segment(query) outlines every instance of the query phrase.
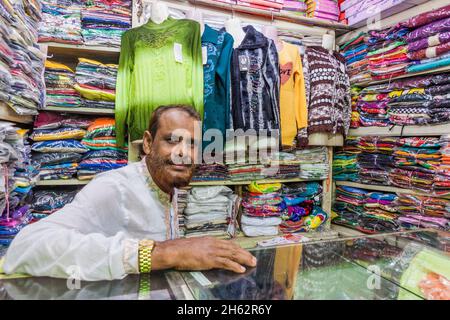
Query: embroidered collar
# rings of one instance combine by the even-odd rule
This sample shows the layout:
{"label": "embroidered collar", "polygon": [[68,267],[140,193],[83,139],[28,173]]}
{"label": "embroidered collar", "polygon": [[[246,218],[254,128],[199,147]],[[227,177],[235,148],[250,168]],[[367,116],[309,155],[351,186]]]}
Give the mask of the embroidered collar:
{"label": "embroidered collar", "polygon": [[168,206],[171,202],[170,195],[160,189],[151,176],[147,168],[146,161],[146,157],[145,157],[141,160],[140,165],[140,169],[145,179],[150,190],[156,194],[159,200],[164,206]]}

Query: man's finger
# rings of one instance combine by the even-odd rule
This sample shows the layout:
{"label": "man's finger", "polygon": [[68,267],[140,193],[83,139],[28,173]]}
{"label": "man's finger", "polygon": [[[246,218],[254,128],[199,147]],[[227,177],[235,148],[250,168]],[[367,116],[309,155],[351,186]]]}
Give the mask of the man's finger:
{"label": "man's finger", "polygon": [[236,249],[234,248],[230,249],[223,249],[216,252],[219,257],[226,258],[238,263],[238,264],[253,267],[255,267],[257,262],[255,257],[249,252],[243,249],[239,248]]}
{"label": "man's finger", "polygon": [[246,268],[239,264],[229,259],[221,257],[217,257],[215,261],[216,261],[217,268],[221,268],[224,269],[237,273],[244,273],[246,270]]}

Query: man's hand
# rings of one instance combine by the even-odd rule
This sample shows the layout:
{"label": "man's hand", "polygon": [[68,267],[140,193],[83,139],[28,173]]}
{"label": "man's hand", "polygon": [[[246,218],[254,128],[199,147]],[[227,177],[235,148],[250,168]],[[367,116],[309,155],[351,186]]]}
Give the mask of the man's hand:
{"label": "man's hand", "polygon": [[245,266],[256,267],[256,258],[233,241],[227,240],[221,240],[211,237],[200,237],[198,238],[188,238],[165,241],[156,243],[152,256],[152,270],[157,270],[170,268],[174,268],[178,270],[197,270],[226,269],[238,273],[242,273],[246,271]]}

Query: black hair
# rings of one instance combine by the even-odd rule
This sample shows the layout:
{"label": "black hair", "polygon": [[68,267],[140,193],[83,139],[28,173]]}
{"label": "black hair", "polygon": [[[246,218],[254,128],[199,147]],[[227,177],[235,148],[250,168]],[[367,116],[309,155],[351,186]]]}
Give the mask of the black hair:
{"label": "black hair", "polygon": [[172,110],[177,110],[182,111],[189,115],[192,118],[196,120],[201,121],[201,118],[199,114],[192,106],[186,105],[168,105],[164,106],[160,106],[153,111],[149,124],[148,129],[153,139],[155,137],[159,126],[159,122],[162,115],[166,112]]}

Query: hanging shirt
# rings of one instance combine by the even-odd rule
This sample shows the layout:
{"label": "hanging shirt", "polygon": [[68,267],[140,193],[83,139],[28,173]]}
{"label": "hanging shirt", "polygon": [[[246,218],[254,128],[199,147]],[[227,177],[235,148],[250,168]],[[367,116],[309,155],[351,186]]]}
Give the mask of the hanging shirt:
{"label": "hanging shirt", "polygon": [[[234,41],[231,35],[223,29],[217,31],[206,25],[202,37],[202,47],[206,52],[206,60],[203,65],[204,71],[204,109],[203,132],[205,132],[209,129],[219,129],[225,138],[226,129],[230,128],[230,64]],[[210,142],[205,142],[202,147],[206,147],[204,146]]]}
{"label": "hanging shirt", "polygon": [[279,94],[280,80],[278,54],[273,40],[267,38],[261,33],[256,30],[253,26],[250,25],[243,28],[246,34],[241,44],[233,51],[232,66],[232,105],[233,125],[234,129],[241,129],[245,130],[252,129],[259,130],[266,129],[270,132],[279,129]]}
{"label": "hanging shirt", "polygon": [[145,159],[140,162],[133,163],[123,168],[99,174],[75,196],[74,201],[46,218],[25,227],[15,238],[8,249],[3,267],[5,273],[23,273],[35,276],[46,276],[60,278],[69,278],[78,267],[80,279],[89,281],[123,279],[127,274],[138,273],[138,244],[140,239],[149,239],[160,241],[178,238],[178,221],[175,200],[172,205],[169,196],[156,186],[147,169]]}
{"label": "hanging shirt", "polygon": [[307,127],[308,112],[306,105],[306,101],[305,86],[300,55],[296,46],[283,41],[283,45],[282,49],[279,53],[281,86],[280,91],[280,115],[281,127],[282,145],[292,147],[298,130]]}
{"label": "hanging shirt", "polygon": [[185,19],[177,20],[170,17],[159,25],[151,21],[140,27],[129,30],[123,35],[116,88],[116,108],[115,112],[117,144],[124,147],[124,138],[128,128],[131,141],[141,139],[148,126],[152,111],[161,105],[180,104],[192,105],[203,117],[203,75],[200,26],[198,22]]}

